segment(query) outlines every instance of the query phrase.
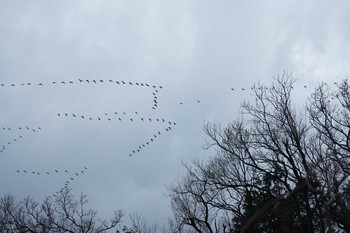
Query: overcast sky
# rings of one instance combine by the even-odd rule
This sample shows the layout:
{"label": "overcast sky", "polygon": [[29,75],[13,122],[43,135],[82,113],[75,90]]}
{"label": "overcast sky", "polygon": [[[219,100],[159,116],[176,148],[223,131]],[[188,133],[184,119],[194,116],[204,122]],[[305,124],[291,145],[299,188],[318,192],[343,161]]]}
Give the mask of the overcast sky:
{"label": "overcast sky", "polygon": [[40,200],[46,196],[54,194],[68,181],[75,194],[87,193],[92,208],[97,209],[102,217],[111,216],[114,210],[121,209],[128,214],[135,212],[142,214],[150,221],[164,223],[171,214],[165,185],[176,180],[183,175],[182,163],[189,163],[195,158],[205,159],[216,154],[214,150],[203,151],[202,147],[208,139],[201,128],[206,120],[224,126],[236,118],[241,101],[250,98],[249,87],[256,82],[271,84],[273,77],[285,71],[291,72],[299,79],[294,90],[297,96],[306,96],[319,81],[333,82],[342,80],[350,74],[350,1],[290,1],[286,0],[274,1],[201,1],[158,0],[140,1],[118,0],[95,1],[91,0],[77,1],[6,1],[0,0],[0,85],[1,112],[0,117],[0,130],[0,195],[10,193],[20,198],[30,194]]}

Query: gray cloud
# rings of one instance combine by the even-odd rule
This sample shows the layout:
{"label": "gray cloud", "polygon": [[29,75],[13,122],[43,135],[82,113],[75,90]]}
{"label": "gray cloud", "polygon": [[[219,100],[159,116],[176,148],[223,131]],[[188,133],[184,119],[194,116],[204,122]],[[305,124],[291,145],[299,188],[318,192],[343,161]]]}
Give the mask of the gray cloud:
{"label": "gray cloud", "polygon": [[[37,132],[16,130],[0,131],[1,144],[11,143],[1,155],[0,176],[1,194],[10,192],[19,197],[29,194],[39,198],[55,193],[64,182],[72,177],[71,186],[77,194],[83,191],[87,193],[94,208],[98,209],[101,215],[106,216],[119,207],[129,213],[135,211],[145,215],[151,221],[164,222],[170,214],[165,185],[183,174],[182,161],[188,163],[194,158],[205,159],[214,154],[214,150],[202,151],[206,138],[201,128],[204,121],[220,122],[223,126],[235,118],[241,101],[251,98],[248,91],[253,83],[259,81],[270,83],[273,76],[285,70],[292,71],[300,80],[296,87],[298,96],[306,96],[311,89],[303,89],[304,82],[311,87],[321,80],[336,81],[346,77],[349,72],[349,56],[348,51],[349,31],[347,26],[349,5],[346,1],[330,4],[326,1],[304,1],[297,4],[293,1],[268,2],[220,1],[183,2],[154,0],[149,2],[111,1],[107,2],[83,1],[35,2],[5,1],[0,11],[0,82],[7,85],[0,88],[2,111],[0,118],[0,127],[42,127]],[[157,94],[158,110],[152,110],[154,88],[115,84],[120,80],[164,86]],[[130,153],[149,140],[161,130],[154,143],[130,157]],[[178,123],[169,133],[164,129],[169,126],[157,121],[162,118]],[[22,170],[39,171],[42,175],[24,174]],[[75,172],[84,171],[84,165],[89,169],[76,177]],[[141,118],[152,118],[152,122],[142,122]],[[105,83],[90,83],[101,78]],[[70,117],[56,115],[68,112]],[[72,117],[72,113],[80,115],[79,119]],[[90,81],[79,83],[79,78]],[[33,85],[19,85],[29,82]],[[14,142],[21,135],[22,139]]]}

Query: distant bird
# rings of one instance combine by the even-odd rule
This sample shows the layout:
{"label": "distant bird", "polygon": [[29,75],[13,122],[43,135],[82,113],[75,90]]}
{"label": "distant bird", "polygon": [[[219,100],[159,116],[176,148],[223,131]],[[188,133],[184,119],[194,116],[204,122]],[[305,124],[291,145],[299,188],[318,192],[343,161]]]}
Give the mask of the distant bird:
{"label": "distant bird", "polygon": [[149,87],[149,84],[145,83],[146,86]]}
{"label": "distant bird", "polygon": [[105,113],[105,115],[108,115],[108,113]]}
{"label": "distant bird", "polygon": [[149,119],[150,123],[152,120],[150,117]]}
{"label": "distant bird", "polygon": [[92,80],[92,82],[97,83],[96,80]]}
{"label": "distant bird", "polygon": [[76,173],[75,172],[76,176],[80,175],[77,173]]}
{"label": "distant bird", "polygon": [[119,81],[117,81],[115,82],[119,85],[120,84]]}
{"label": "distant bird", "polygon": [[87,170],[87,167],[84,167],[85,170]]}
{"label": "distant bird", "polygon": [[89,119],[92,120],[91,116]]}
{"label": "distant bird", "polygon": [[99,118],[98,116],[98,120],[101,120],[100,116]]}
{"label": "distant bird", "polygon": [[82,174],[84,174],[84,171],[81,171]]}
{"label": "distant bird", "polygon": [[130,153],[129,156],[132,156]]}
{"label": "distant bird", "polygon": [[104,82],[103,80],[99,80],[101,83]]}
{"label": "distant bird", "polygon": [[20,173],[19,169],[18,171],[17,169],[17,173]]}
{"label": "distant bird", "polygon": [[69,171],[65,170],[66,173],[69,173],[67,172]]}
{"label": "distant bird", "polygon": [[65,116],[68,116],[67,112],[66,114],[65,112]]}
{"label": "distant bird", "polygon": [[69,81],[70,84],[73,84],[73,81]]}
{"label": "distant bird", "polygon": [[176,125],[175,121],[174,123],[173,121],[173,125]]}
{"label": "distant bird", "polygon": [[27,171],[25,170],[22,171],[25,173],[27,173]]}
{"label": "distant bird", "polygon": [[123,115],[126,115],[125,111],[124,113],[123,111]]}
{"label": "distant bird", "polygon": [[162,121],[165,122],[165,121],[162,117]]}
{"label": "distant bird", "polygon": [[45,173],[48,175],[51,173],[47,172]]}
{"label": "distant bird", "polygon": [[85,117],[82,115],[81,117],[84,119]]}
{"label": "distant bird", "polygon": [[43,84],[41,83],[37,84],[40,86],[43,86]]}
{"label": "distant bird", "polygon": [[15,86],[15,84],[10,85],[13,86]]}
{"label": "distant bird", "polygon": [[121,118],[117,118],[119,119],[120,122],[121,120]]}
{"label": "distant bird", "polygon": [[75,114],[71,114],[74,116],[72,117],[76,117],[76,115]]}
{"label": "distant bird", "polygon": [[181,103],[180,101],[180,105],[183,105],[182,101]]}
{"label": "distant bird", "polygon": [[158,87],[161,89],[164,87],[160,86]]}
{"label": "distant bird", "polygon": [[86,80],[87,83],[89,83],[89,80]]}
{"label": "distant bird", "polygon": [[142,121],[144,121],[144,118],[141,118]]}
{"label": "distant bird", "polygon": [[117,114],[117,112],[113,112],[115,113],[116,116]]}
{"label": "distant bird", "polygon": [[23,128],[19,127],[17,127],[21,130]]}
{"label": "distant bird", "polygon": [[152,137],[150,140],[153,142],[153,141]]}
{"label": "distant bird", "polygon": [[29,85],[31,85],[31,83],[26,83]]}
{"label": "distant bird", "polygon": [[154,91],[158,93],[160,91],[156,90]]}
{"label": "distant bird", "polygon": [[135,84],[139,86],[139,83],[136,82]]}
{"label": "distant bird", "polygon": [[60,82],[63,84],[65,84],[65,81]]}
{"label": "distant bird", "polygon": [[245,88],[242,88],[242,90],[245,90]]}
{"label": "distant bird", "polygon": [[73,180],[75,179],[71,177],[70,179]]}
{"label": "distant bird", "polygon": [[39,130],[41,130],[41,127],[38,127]]}
{"label": "distant bird", "polygon": [[130,118],[130,121],[133,122],[133,120],[134,119]]}
{"label": "distant bird", "polygon": [[126,83],[124,81],[120,81],[124,84]]}
{"label": "distant bird", "polygon": [[198,103],[200,103],[200,100],[197,100]]}
{"label": "distant bird", "polygon": [[108,117],[108,121],[111,121],[110,117],[109,119]]}
{"label": "distant bird", "polygon": [[138,114],[138,112],[135,112],[135,114]]}
{"label": "distant bird", "polygon": [[22,83],[21,86],[24,86],[26,84]]}
{"label": "distant bird", "polygon": [[129,82],[130,85],[133,85],[133,83]]}
{"label": "distant bird", "polygon": [[1,84],[1,86],[5,86],[5,84]]}
{"label": "distant bird", "polygon": [[153,107],[151,108],[155,110],[157,108]]}
{"label": "distant bird", "polygon": [[149,145],[149,142],[146,142],[147,145]]}
{"label": "distant bird", "polygon": [[78,82],[83,82],[83,80],[81,79],[77,79],[80,81]]}
{"label": "distant bird", "polygon": [[158,117],[156,120],[157,121],[159,121]]}
{"label": "distant bird", "polygon": [[156,88],[156,86],[153,86],[153,88]]}
{"label": "distant bird", "polygon": [[113,82],[113,80],[109,80],[109,82]]}
{"label": "distant bird", "polygon": [[305,86],[304,84],[304,88],[307,88],[306,84]]}
{"label": "distant bird", "polygon": [[56,170],[54,171],[57,173],[60,171]]}
{"label": "distant bird", "polygon": [[171,125],[171,124],[170,120],[168,123]]}
{"label": "distant bird", "polygon": [[144,86],[144,84],[142,83],[139,84],[142,86]]}
{"label": "distant bird", "polygon": [[232,91],[234,91],[234,88],[231,88]]}
{"label": "distant bird", "polygon": [[57,115],[60,117],[60,116],[59,112]]}

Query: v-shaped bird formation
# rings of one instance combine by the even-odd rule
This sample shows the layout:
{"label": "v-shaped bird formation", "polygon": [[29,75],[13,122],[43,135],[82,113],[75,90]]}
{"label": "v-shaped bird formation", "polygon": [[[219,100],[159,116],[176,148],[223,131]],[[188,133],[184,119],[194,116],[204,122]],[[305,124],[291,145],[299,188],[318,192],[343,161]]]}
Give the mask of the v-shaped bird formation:
{"label": "v-shaped bird formation", "polygon": [[[99,115],[90,115],[78,113],[59,112],[55,113],[55,117],[62,119],[65,118],[71,118],[83,121],[94,121],[99,122],[106,121],[117,124],[141,122],[142,123],[160,127],[161,128],[155,130],[153,135],[144,141],[144,143],[135,146],[135,148],[131,148],[128,156],[132,156],[140,152],[145,148],[150,146],[160,137],[171,131],[172,127],[176,126],[176,122],[162,118],[156,118],[142,115],[137,111],[131,114],[130,113],[114,111],[115,112],[103,112]],[[76,80],[68,80],[45,82],[2,83],[0,84],[0,88],[41,88],[57,86],[72,85],[111,85],[132,88],[144,88],[148,90],[152,93],[152,101],[149,108],[156,111],[159,103],[158,94],[164,87],[160,85],[156,85],[144,82],[133,82],[124,80],[84,79],[80,78]],[[0,128],[3,134],[7,131],[16,132],[14,137],[4,141],[0,147],[0,152],[4,157],[9,151],[10,147],[20,143],[23,138],[23,134],[22,131],[38,132],[43,129],[40,127],[27,127],[29,126],[8,127],[4,126]],[[18,175],[44,176],[63,175],[72,174],[66,181],[64,185],[68,185],[86,172],[86,166],[85,169],[78,172],[70,172],[66,169],[57,169],[50,171],[36,171],[23,168],[15,170]]]}
{"label": "v-shaped bird formation", "polygon": [[[94,115],[82,113],[78,111],[74,112],[59,112],[53,113],[52,117],[56,117],[56,119],[63,120],[70,118],[78,121],[91,122],[109,122],[116,125],[125,124],[146,124],[149,126],[154,127],[153,134],[146,136],[144,142],[140,143],[129,149],[129,153],[124,155],[131,156],[136,156],[137,153],[141,153],[145,148],[150,147],[160,138],[169,135],[178,123],[165,117],[154,117],[154,115],[145,115],[139,111],[131,112],[125,112],[117,110],[110,112],[103,112]],[[46,82],[0,83],[0,90],[3,88],[41,88],[57,86],[72,85],[88,86],[99,85],[108,85],[116,87],[139,88],[144,88],[150,92],[152,97],[149,107],[150,111],[157,112],[159,105],[159,93],[164,90],[164,86],[152,84],[145,82],[133,82],[125,80],[99,79],[87,79],[79,78],[76,80],[66,80]],[[7,140],[0,142],[0,156],[6,156],[6,153],[10,153],[10,148],[22,142],[21,141],[26,137],[44,130],[39,126],[32,127],[26,126],[21,126],[11,127],[4,125],[0,127],[0,133],[4,135],[8,135]],[[13,168],[18,175],[37,176],[66,176],[67,178],[64,185],[66,186],[85,174],[87,167],[76,171],[71,171],[67,169],[63,168],[51,170],[31,170],[24,168]],[[260,86],[252,86],[248,87],[244,86],[234,86],[227,89],[234,93],[240,93],[257,88],[261,90],[268,90],[268,88]],[[199,99],[195,99],[195,104],[200,104],[203,102]],[[179,100],[178,104],[185,107],[186,103]],[[301,88],[308,88],[308,85],[302,85]],[[335,86],[338,83],[334,82]]]}

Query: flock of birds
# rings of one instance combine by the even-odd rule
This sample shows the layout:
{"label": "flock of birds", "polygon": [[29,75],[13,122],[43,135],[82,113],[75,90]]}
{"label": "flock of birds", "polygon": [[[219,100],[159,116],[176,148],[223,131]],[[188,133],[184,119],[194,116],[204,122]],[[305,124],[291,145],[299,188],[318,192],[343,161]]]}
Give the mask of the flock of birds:
{"label": "flock of birds", "polygon": [[23,139],[23,131],[33,132],[37,132],[37,131],[41,130],[41,127],[31,128],[27,126],[23,127],[19,126],[15,128],[6,127],[2,127],[1,126],[0,131],[9,131],[13,132],[18,131],[22,132],[14,138],[8,141],[4,144],[0,146],[0,153],[4,153],[8,147],[9,147],[17,143]]}
{"label": "flock of birds", "polygon": [[[138,122],[157,123],[163,126],[162,130],[156,130],[151,137],[150,137],[142,143],[131,149],[128,155],[131,156],[141,152],[145,148],[149,146],[153,143],[160,137],[170,132],[177,125],[176,122],[161,118],[147,117],[143,116],[137,112],[128,115],[126,112],[118,112],[104,113],[99,114],[101,115],[90,116],[83,114],[62,112],[56,113],[56,117],[61,118],[72,118],[81,120],[92,121],[125,122],[133,123]],[[148,83],[124,81],[125,80],[79,79],[76,81],[71,80],[67,81],[56,81],[44,83],[42,82],[37,83],[29,82],[17,84],[15,83],[8,84],[2,83],[0,87],[11,87],[34,86],[43,87],[51,85],[64,85],[83,84],[87,85],[102,84],[110,84],[122,86],[150,88],[148,89],[151,90],[153,99],[151,108],[155,111],[158,107],[158,93],[164,87],[159,85],[152,85]],[[66,169],[48,171],[38,171],[22,169],[19,169],[15,171],[21,175],[60,175],[64,174],[69,176],[64,185],[67,186],[77,178],[85,174],[87,167],[85,167],[78,171],[70,171]],[[17,132],[17,136],[9,140],[0,146],[0,153],[4,154],[8,149],[10,147],[23,140],[23,131],[31,132],[35,133],[43,129],[40,127],[36,127],[32,128],[27,126],[20,126],[16,127],[0,127],[0,131]],[[241,90],[246,91],[246,87],[242,87]],[[235,88],[230,87],[231,91],[235,91]],[[201,103],[201,101],[197,99],[197,104]],[[184,105],[183,101],[178,104]],[[308,88],[305,84],[303,88]],[[254,86],[249,88],[254,90]],[[334,85],[338,85],[335,81]]]}
{"label": "flock of birds", "polygon": [[[162,118],[148,117],[142,116],[137,112],[130,114],[123,112],[102,113],[98,116],[89,116],[82,114],[61,112],[63,113],[56,113],[56,117],[61,118],[68,118],[68,117],[81,120],[98,121],[121,122],[125,122],[127,121],[132,123],[137,122],[157,123],[162,125],[163,130],[156,130],[152,136],[139,145],[130,150],[129,157],[141,152],[145,148],[149,146],[153,143],[160,137],[170,132],[176,126],[176,122]],[[45,87],[55,85],[64,85],[83,84],[87,85],[98,84],[109,84],[132,87],[139,87],[148,88],[152,94],[152,106],[150,106],[152,110],[156,110],[158,107],[158,94],[163,88],[163,86],[140,82],[133,82],[121,80],[85,79],[79,79],[76,81],[71,80],[67,81],[39,82],[40,83],[29,82],[17,84],[13,83],[9,84],[1,83],[0,88],[4,88],[9,87],[9,88],[20,87]],[[57,175],[70,175],[68,179],[66,180],[64,185],[67,186],[79,177],[85,174],[87,167],[81,170],[71,172],[67,169],[57,169],[50,171],[40,171],[24,169],[17,169],[16,172],[19,175],[44,175],[48,176]],[[21,132],[25,130],[32,132],[37,132],[43,129],[41,127],[31,128],[27,126],[23,127],[19,126],[20,127],[1,127],[0,130],[7,131],[12,133],[16,131],[18,133],[16,137],[9,140],[1,146],[0,153],[5,154],[9,147],[19,142],[23,139],[23,135]]]}

